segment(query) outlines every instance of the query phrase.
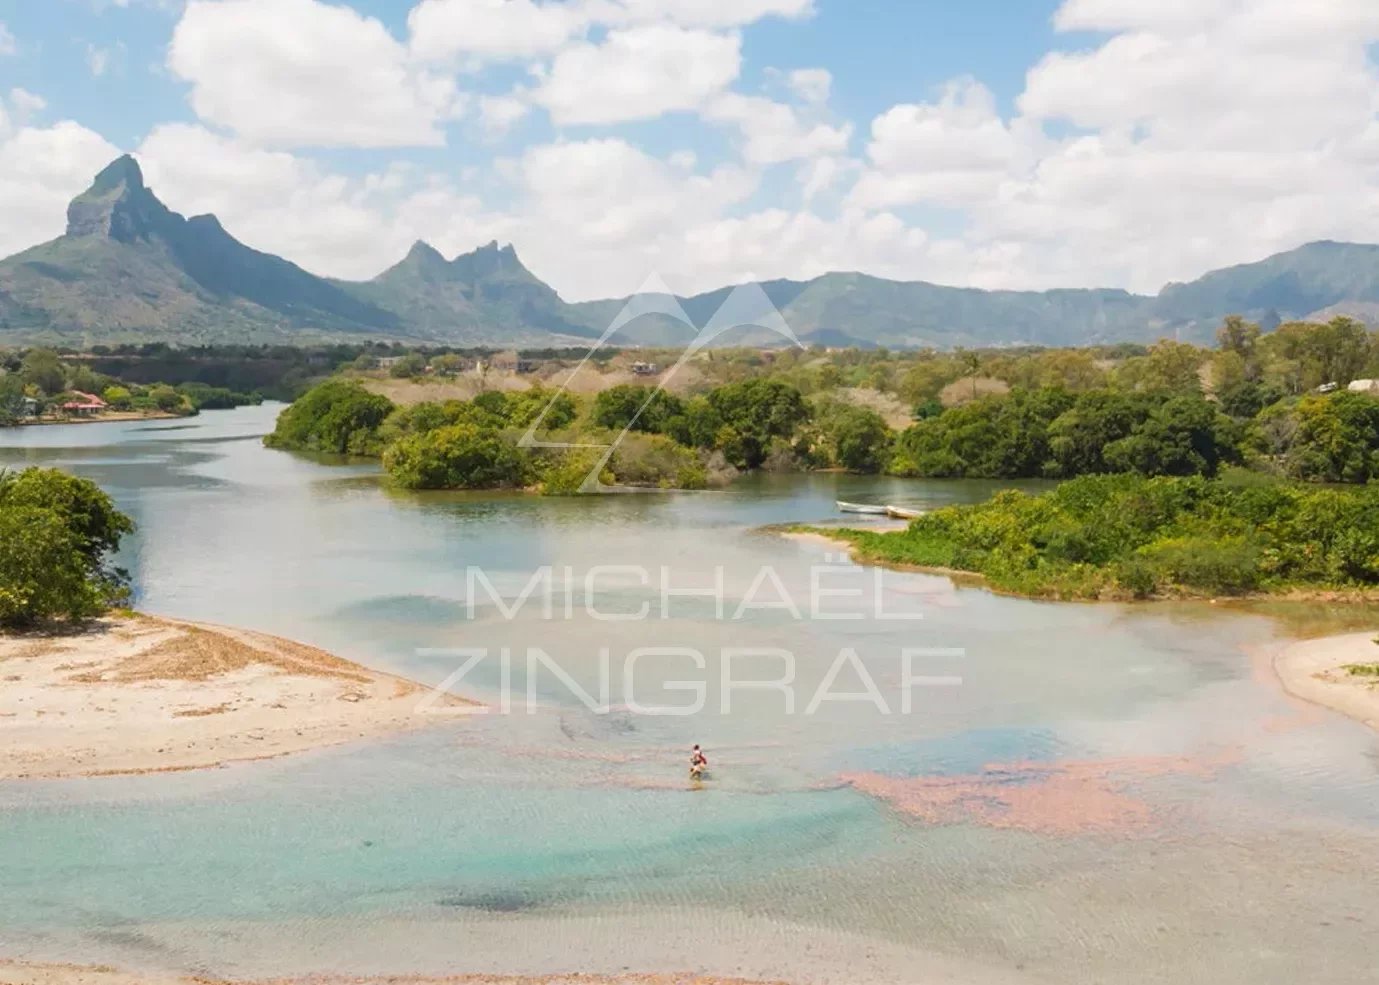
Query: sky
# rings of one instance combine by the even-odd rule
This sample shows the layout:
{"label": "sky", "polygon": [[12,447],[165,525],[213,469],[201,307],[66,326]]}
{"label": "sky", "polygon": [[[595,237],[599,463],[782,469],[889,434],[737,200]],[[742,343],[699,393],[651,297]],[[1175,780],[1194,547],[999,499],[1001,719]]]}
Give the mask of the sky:
{"label": "sky", "polygon": [[1379,0],[331,0],[0,0],[0,255],[61,234],[67,202],[114,156],[134,153],[157,196],[182,214],[215,213],[238,239],[325,275],[366,280],[398,261],[419,238],[452,256],[493,240],[513,243],[526,265],[570,300],[627,295],[655,274],[683,294],[757,278],[809,278],[834,269],[981,288],[1119,287],[1144,292],[1319,239],[1379,242]]}

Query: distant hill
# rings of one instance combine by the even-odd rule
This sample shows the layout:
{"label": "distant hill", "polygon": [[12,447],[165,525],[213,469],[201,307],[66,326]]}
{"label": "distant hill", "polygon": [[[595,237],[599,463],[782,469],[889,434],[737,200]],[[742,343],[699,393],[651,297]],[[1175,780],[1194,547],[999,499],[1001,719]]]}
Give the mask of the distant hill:
{"label": "distant hill", "polygon": [[397,314],[413,331],[427,338],[442,339],[453,344],[510,343],[549,344],[554,336],[583,337],[594,333],[553,290],[524,267],[511,245],[500,248],[496,242],[448,261],[429,244],[418,241],[403,260],[367,283],[338,282],[341,287],[360,299]]}
{"label": "distant hill", "polygon": [[1168,284],[1153,302],[1154,313],[1166,323],[1183,326],[1200,335],[1200,326],[1216,326],[1224,314],[1240,314],[1270,330],[1285,321],[1305,319],[1318,313],[1351,313],[1363,319],[1379,301],[1379,246],[1321,241],[1256,262],[1214,271],[1188,284]]}
{"label": "distant hill", "polygon": [[[493,243],[449,260],[421,241],[398,263],[367,283],[327,279],[238,242],[212,215],[185,218],[165,207],[145,184],[137,162],[127,155],[109,165],[69,207],[66,233],[0,262],[0,344],[33,341],[99,342],[162,341],[181,344],[368,338],[470,345],[536,346],[577,344],[600,335],[624,307],[625,298],[569,304],[525,267],[511,247]],[[858,273],[830,273],[808,281],[775,280],[757,284],[802,342],[834,346],[957,347],[1145,342],[1166,336],[1208,342],[1224,316],[1239,313],[1270,328],[1284,321],[1345,313],[1369,321],[1379,317],[1379,246],[1318,242],[1253,263],[1211,272],[1188,284],[1170,284],[1156,297],[1115,290],[992,291],[881,279]],[[663,315],[637,318],[617,341],[669,346],[691,341],[697,331]],[[677,300],[696,326],[703,326],[735,288],[728,287]],[[724,342],[777,344],[780,338],[769,331],[747,328],[725,338]]]}
{"label": "distant hill", "polygon": [[[1067,290],[1043,292],[990,291],[949,287],[920,282],[896,282],[855,273],[831,273],[807,282],[774,281],[761,285],[793,331],[805,344],[945,348],[1000,345],[1071,345],[1157,338],[1161,333],[1145,314],[1145,299],[1117,290]],[[686,311],[697,324],[704,324],[732,290],[722,289],[681,300]],[[757,332],[741,336],[755,341],[771,341],[771,334]]]}

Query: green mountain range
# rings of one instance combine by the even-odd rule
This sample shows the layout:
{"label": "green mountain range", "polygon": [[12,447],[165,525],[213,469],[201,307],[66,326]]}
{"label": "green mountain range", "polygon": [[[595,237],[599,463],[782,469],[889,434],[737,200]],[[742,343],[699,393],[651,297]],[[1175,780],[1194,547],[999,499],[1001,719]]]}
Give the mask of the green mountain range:
{"label": "green mountain range", "polygon": [[[577,345],[598,337],[623,309],[626,298],[568,304],[523,265],[512,248],[494,243],[450,260],[420,241],[400,262],[366,283],[321,278],[281,258],[244,246],[209,215],[186,218],[166,208],[145,184],[138,164],[128,155],[111,163],[69,207],[67,231],[56,239],[0,261],[0,343],[49,342],[84,345],[101,342],[160,341],[183,344],[314,341],[357,337],[454,344],[520,346]],[[1188,284],[1170,284],[1154,297],[1113,290],[991,291],[887,280],[856,273],[832,273],[804,282],[780,280],[750,285],[760,308],[768,298],[800,340],[815,344],[908,347],[1067,345],[1153,340],[1164,336],[1207,341],[1224,315],[1242,314],[1271,328],[1282,322],[1343,313],[1379,321],[1379,246],[1318,242],[1253,263],[1216,271]],[[698,330],[664,314],[640,316],[614,338],[621,343],[683,344],[693,340]],[[736,288],[724,288],[691,297],[659,299],[666,310],[674,300],[696,327],[706,325]],[[771,344],[781,339],[767,328],[745,328],[723,337],[725,342]]]}

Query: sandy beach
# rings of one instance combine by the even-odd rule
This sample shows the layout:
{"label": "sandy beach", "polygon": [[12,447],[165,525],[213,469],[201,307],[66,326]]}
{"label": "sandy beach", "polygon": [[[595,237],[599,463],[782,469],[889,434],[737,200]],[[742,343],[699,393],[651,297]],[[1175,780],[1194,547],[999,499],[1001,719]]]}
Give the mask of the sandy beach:
{"label": "sandy beach", "polygon": [[[399,732],[450,719],[447,715],[417,713],[425,689],[412,682],[364,668],[314,648],[264,634],[142,616],[104,618],[83,632],[66,635],[0,635],[0,744],[6,751],[0,762],[0,779],[71,777],[197,769],[239,761],[263,759]],[[448,698],[437,710],[464,712],[466,703]]]}
{"label": "sandy beach", "polygon": [[1375,644],[1376,631],[1328,637],[1294,643],[1284,648],[1274,659],[1274,668],[1285,690],[1296,697],[1341,713],[1379,730],[1379,677],[1354,676],[1345,669],[1348,665],[1379,663],[1379,645]]}
{"label": "sandy beach", "polygon": [[160,421],[182,419],[190,415],[158,411],[108,411],[98,415],[85,417],[37,418],[24,418],[17,423],[21,426],[40,427],[53,427],[65,425],[127,422],[136,421]]}
{"label": "sandy beach", "polygon": [[[313,977],[309,979],[277,979],[256,985],[398,985],[787,985],[782,982],[760,982],[685,974],[629,975],[606,977],[574,974],[534,977],[514,977],[473,975],[439,978],[404,976],[344,977]],[[101,966],[89,967],[80,966],[0,962],[0,985],[228,985],[219,980],[198,976],[186,977],[125,972]]]}

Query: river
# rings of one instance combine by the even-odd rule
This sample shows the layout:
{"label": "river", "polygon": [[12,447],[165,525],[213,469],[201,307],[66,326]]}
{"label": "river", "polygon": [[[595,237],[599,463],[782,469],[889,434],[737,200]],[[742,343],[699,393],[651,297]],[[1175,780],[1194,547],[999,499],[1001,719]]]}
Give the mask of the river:
{"label": "river", "polygon": [[[123,553],[141,610],[289,635],[367,664],[470,695],[512,711],[447,721],[395,740],[191,774],[0,784],[0,957],[88,961],[236,977],[323,972],[543,972],[697,969],[824,982],[1354,983],[1371,979],[1379,920],[1379,739],[1365,727],[1284,698],[1272,677],[1268,653],[1292,632],[1339,630],[1379,622],[1376,612],[1281,606],[1053,604],[998,597],[933,576],[852,568],[826,546],[763,530],[772,523],[835,521],[835,499],[929,506],[983,499],[998,485],[822,475],[747,478],[723,492],[582,497],[394,493],[369,462],[318,462],[261,446],[280,404],[189,419],[0,430],[0,466],[55,465],[96,479],[139,524]],[[691,742],[709,749],[712,779],[691,785],[683,769]]]}

